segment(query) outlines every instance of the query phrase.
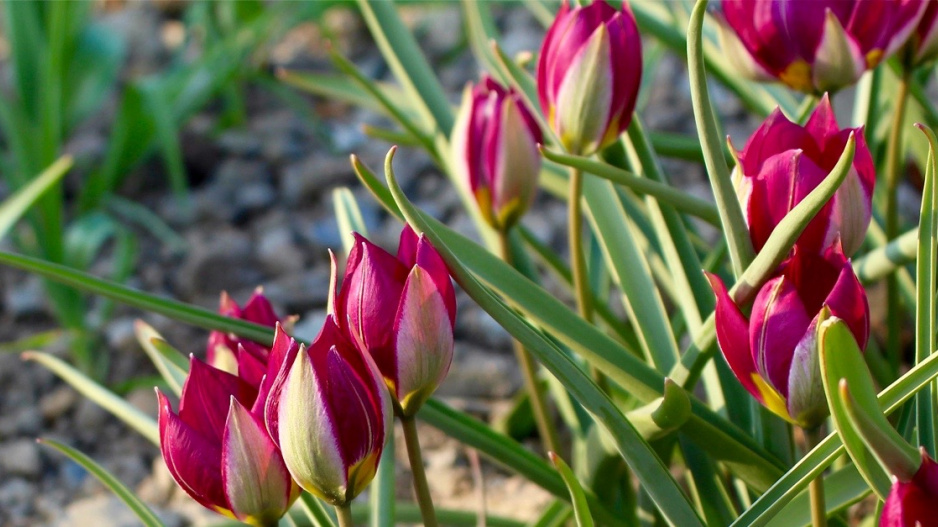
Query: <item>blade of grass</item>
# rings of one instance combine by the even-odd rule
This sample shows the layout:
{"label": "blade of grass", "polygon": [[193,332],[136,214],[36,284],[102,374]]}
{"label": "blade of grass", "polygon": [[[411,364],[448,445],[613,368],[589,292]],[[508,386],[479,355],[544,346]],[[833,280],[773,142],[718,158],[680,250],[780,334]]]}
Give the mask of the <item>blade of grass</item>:
{"label": "blade of grass", "polygon": [[571,495],[576,523],[578,527],[593,527],[594,523],[589,510],[582,487],[573,472],[560,456],[551,451],[548,455],[560,474],[568,488]]}
{"label": "blade of grass", "polygon": [[[935,241],[938,236],[938,197],[935,180],[938,175],[938,141],[930,128],[918,125],[929,141],[929,150],[920,215],[918,252],[916,263],[916,288],[917,294],[915,316],[916,343],[915,348],[915,363],[921,362],[936,349],[936,337],[934,323],[936,312],[936,292],[935,261],[938,256],[938,248]],[[936,442],[934,386],[926,386],[916,395],[916,422],[917,444],[925,449],[931,456],[935,456]]]}
{"label": "blade of grass", "polygon": [[0,204],[0,239],[4,238],[23,214],[48,190],[59,182],[72,165],[72,158],[68,156],[63,156],[40,174],[27,185],[19,190]]}

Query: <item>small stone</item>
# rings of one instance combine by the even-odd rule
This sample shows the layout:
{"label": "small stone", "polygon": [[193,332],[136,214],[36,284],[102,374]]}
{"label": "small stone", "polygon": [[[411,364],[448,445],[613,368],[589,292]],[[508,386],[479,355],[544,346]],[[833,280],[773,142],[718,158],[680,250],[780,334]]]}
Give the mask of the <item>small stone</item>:
{"label": "small stone", "polygon": [[33,509],[32,501],[37,491],[33,484],[21,478],[16,477],[12,478],[4,478],[0,484],[0,520],[7,516],[10,520],[15,519],[23,518],[31,514]]}
{"label": "small stone", "polygon": [[105,335],[108,346],[113,350],[134,353],[139,350],[139,343],[137,342],[134,328],[135,320],[133,317],[123,317],[115,319],[108,323],[105,329]]}
{"label": "small stone", "polygon": [[29,275],[23,279],[15,282],[6,290],[3,300],[3,304],[6,310],[16,319],[27,316],[44,313],[46,308],[45,297],[45,293],[41,283],[37,276]]}
{"label": "small stone", "polygon": [[39,404],[40,411],[44,419],[51,421],[56,420],[72,408],[78,400],[78,394],[71,386],[60,386],[51,392],[45,395],[40,399]]}
{"label": "small stone", "polygon": [[[89,525],[89,519],[94,519],[94,525],[104,527],[136,527],[140,525],[140,521],[134,513],[118,498],[110,494],[102,494],[79,500],[67,506],[64,515],[57,524],[58,527],[84,527]],[[178,513],[154,509],[155,513],[166,527],[181,527],[186,524],[183,519]]]}
{"label": "small stone", "polygon": [[257,244],[257,257],[260,263],[270,272],[276,275],[301,271],[305,266],[303,253],[294,242],[294,237],[289,227],[281,227],[261,234]]}
{"label": "small stone", "polygon": [[41,472],[42,466],[38,445],[35,441],[27,439],[20,439],[7,442],[0,446],[0,464],[1,472],[5,474],[33,479],[39,476]]}
{"label": "small stone", "polygon": [[330,279],[328,267],[320,266],[311,270],[294,273],[278,278],[274,281],[265,283],[265,294],[275,304],[284,306],[289,313],[300,313],[318,307],[322,307],[326,304],[329,292],[329,285]]}
{"label": "small stone", "polygon": [[79,436],[93,440],[108,419],[108,413],[95,403],[88,399],[81,398],[74,415],[75,429]]}
{"label": "small stone", "polygon": [[296,206],[314,198],[328,188],[344,183],[351,183],[355,181],[355,175],[348,160],[344,159],[325,157],[320,154],[314,154],[286,166],[281,172],[281,193],[286,202],[290,205]]}
{"label": "small stone", "polygon": [[520,371],[513,356],[491,353],[456,341],[453,363],[447,377],[436,392],[438,396],[445,397],[450,396],[459,397],[495,399],[509,397],[517,391],[521,384]]}
{"label": "small stone", "polygon": [[154,393],[152,388],[139,388],[129,393],[126,398],[130,404],[145,414],[150,416],[156,418],[158,414],[158,409],[157,398]]}

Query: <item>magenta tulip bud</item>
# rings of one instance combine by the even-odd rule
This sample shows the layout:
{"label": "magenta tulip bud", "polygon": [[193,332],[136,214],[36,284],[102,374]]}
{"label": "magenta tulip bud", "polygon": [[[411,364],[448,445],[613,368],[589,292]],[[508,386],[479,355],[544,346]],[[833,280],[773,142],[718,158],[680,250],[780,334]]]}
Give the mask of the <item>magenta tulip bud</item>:
{"label": "magenta tulip bud", "polygon": [[242,379],[192,358],[190,362],[190,372],[183,386],[178,415],[174,413],[168,399],[158,391],[160,444],[163,457],[172,476],[183,489],[200,504],[214,511],[256,526],[275,525],[299,495],[299,488],[290,475],[279,450],[268,434],[259,411],[250,409],[255,406],[257,390]]}
{"label": "magenta tulip bud", "polygon": [[453,332],[456,308],[454,291],[445,263],[424,235],[417,236],[407,225],[401,235],[397,258],[357,234],[355,245],[350,253],[341,290],[338,295],[337,312],[359,350],[372,356],[390,389],[397,413],[406,416],[414,415],[445,378],[453,358]]}
{"label": "magenta tulip bud", "polygon": [[722,0],[722,13],[717,16],[721,32],[721,40],[726,56],[737,65],[740,71],[757,80],[777,79],[794,89],[809,93],[820,93],[854,84],[867,69],[872,69],[899,49],[913,32],[925,7],[925,0],[861,1],[821,0],[780,2],[768,0]]}
{"label": "magenta tulip bud", "polygon": [[[261,344],[234,334],[217,331],[212,331],[209,336],[207,348],[207,362],[212,366],[236,375],[249,382],[252,386],[257,387],[265,373],[270,349]],[[289,332],[295,317],[282,319],[278,317],[269,301],[263,294],[262,288],[258,287],[242,309],[226,292],[222,292],[220,301],[219,312],[223,316],[239,319],[274,328],[279,322]]]}
{"label": "magenta tulip bud", "polygon": [[843,320],[853,334],[861,350],[865,348],[869,332],[869,310],[865,292],[838,244],[819,255],[796,248],[791,257],[782,264],[776,276],[762,286],[755,299],[750,319],[746,318],[730,296],[721,280],[713,275],[709,275],[717,300],[715,315],[716,329],[719,346],[733,372],[747,390],[766,407],[787,420],[804,428],[816,426],[829,413],[821,379],[815,328],[823,307],[829,308],[831,314]]}
{"label": "magenta tulip bud", "polygon": [[359,352],[337,325],[333,316],[328,316],[320,333],[307,349],[301,346],[291,360],[283,363],[267,399],[266,418],[268,430],[281,449],[286,466],[302,488],[336,506],[345,506],[366,487],[374,477],[392,423],[391,402],[382,378],[370,356]]}
{"label": "magenta tulip bud", "polygon": [[938,465],[922,450],[922,464],[911,480],[903,481],[898,478],[894,478],[894,482],[884,504],[880,521],[880,527],[924,527],[935,526],[938,521],[935,512],[938,501]]}
{"label": "magenta tulip bud", "polygon": [[938,2],[929,1],[922,17],[911,37],[909,43],[912,63],[916,65],[931,62],[938,57]]}
{"label": "magenta tulip bud", "polygon": [[588,6],[571,8],[565,0],[542,44],[537,69],[537,80],[539,100],[544,115],[566,149],[572,153],[586,155],[608,146],[629,126],[640,86],[642,67],[641,40],[633,14],[626,3],[618,11],[602,0],[596,0]]}
{"label": "magenta tulip bud", "polygon": [[871,217],[871,201],[876,178],[875,167],[861,128],[840,130],[826,94],[803,127],[788,120],[777,108],[755,132],[739,154],[734,176],[754,247],[760,251],[781,219],[823,180],[836,164],[843,152],[850,134],[854,134],[856,145],[851,171],[833,197],[809,224],[799,239],[798,245],[818,253],[829,247],[839,238],[847,255],[853,255],[863,243]]}
{"label": "magenta tulip bud", "polygon": [[536,146],[542,142],[541,130],[515,89],[506,89],[487,76],[478,84],[466,87],[461,108],[453,132],[452,144],[455,163],[460,177],[465,182],[475,198],[484,219],[495,229],[504,231],[511,227],[527,209],[535,194],[542,160]]}

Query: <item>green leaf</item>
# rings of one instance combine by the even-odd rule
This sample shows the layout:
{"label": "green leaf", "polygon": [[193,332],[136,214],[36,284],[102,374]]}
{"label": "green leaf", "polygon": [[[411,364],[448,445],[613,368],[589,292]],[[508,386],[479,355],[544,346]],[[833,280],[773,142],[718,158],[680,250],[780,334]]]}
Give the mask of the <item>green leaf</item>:
{"label": "green leaf", "polygon": [[582,189],[586,212],[604,257],[606,266],[613,280],[622,292],[623,303],[636,328],[645,356],[651,360],[659,371],[668,372],[678,360],[678,351],[665,309],[651,276],[649,266],[634,240],[633,223],[628,219],[611,183],[585,174]]}
{"label": "green leaf", "polygon": [[314,527],[336,527],[336,523],[327,505],[323,501],[305,491],[300,494],[299,501],[300,506]]}
{"label": "green leaf", "polygon": [[686,391],[669,379],[665,379],[664,396],[627,413],[627,417],[645,439],[649,441],[657,440],[678,429],[685,424],[691,414],[690,400]]}
{"label": "green leaf", "polygon": [[720,227],[720,217],[716,208],[712,203],[681,191],[669,185],[636,175],[608,164],[593,160],[586,157],[563,154],[542,148],[541,151],[544,157],[565,166],[569,166],[600,177],[609,181],[626,187],[635,192],[653,197],[664,203],[672,206],[676,209],[699,218],[715,226]]}
{"label": "green leaf", "polygon": [[732,182],[723,154],[722,139],[719,134],[708,92],[702,47],[702,26],[708,0],[698,0],[692,13],[688,31],[687,45],[688,69],[697,132],[702,144],[705,163],[719,213],[722,226],[729,250],[735,276],[740,277],[755,255],[744,216]]}
{"label": "green leaf", "polygon": [[887,244],[866,253],[854,259],[852,263],[855,272],[862,283],[868,285],[876,282],[891,274],[898,269],[903,269],[906,265],[915,261],[918,249],[919,233],[917,227],[901,235]]}
{"label": "green leaf", "polygon": [[369,518],[371,527],[394,527],[397,520],[395,513],[396,504],[395,497],[396,484],[395,471],[395,441],[394,434],[389,434],[387,443],[384,448],[385,455],[381,457],[377,471],[369,493],[371,513]]}
{"label": "green leaf", "polygon": [[554,500],[535,521],[529,524],[529,527],[562,527],[567,525],[567,521],[573,513],[572,509],[569,504],[559,500]]}
{"label": "green leaf", "polygon": [[[829,517],[856,503],[870,492],[869,484],[860,476],[855,466],[849,465],[825,477],[824,486],[825,506]],[[788,503],[767,525],[771,527],[783,527],[804,526],[811,525],[809,492],[804,491]]]}
{"label": "green leaf", "polygon": [[79,451],[57,441],[49,439],[39,439],[39,443],[53,448],[64,454],[72,460],[80,465],[93,475],[100,481],[128,506],[146,527],[163,527],[164,525],[146,504],[138,498],[134,492],[127,487],[114,476],[90,458]]}
{"label": "green leaf", "polygon": [[[938,176],[938,143],[932,130],[924,126],[918,125],[929,141],[929,149],[920,215],[919,239],[916,263],[916,330],[915,363],[922,361],[936,350],[936,336],[934,324],[936,315],[936,290],[935,261],[938,256],[938,247],[935,242],[938,237],[938,192],[935,181]],[[932,386],[926,386],[916,396],[916,423],[917,443],[934,457],[936,444],[935,404]]]}
{"label": "green leaf", "polygon": [[177,396],[181,394],[189,367],[188,363],[182,353],[170,346],[156,330],[143,321],[138,319],[134,325],[134,331],[138,341],[162,377]]}
{"label": "green leaf", "polygon": [[[838,435],[834,433],[829,435],[799,461],[767,490],[745,511],[734,521],[733,526],[759,526],[764,525],[773,518],[803,489],[840,455],[845,451]],[[889,415],[898,409],[923,386],[933,381],[938,374],[938,354],[933,354],[924,361],[915,366],[878,395],[879,406],[884,414]]]}
{"label": "green leaf", "polygon": [[394,150],[393,148],[386,159],[386,173],[391,191],[408,220],[429,237],[446,262],[454,278],[471,297],[534,355],[559,380],[565,384],[571,393],[606,429],[615,440],[618,450],[658,506],[665,518],[677,525],[702,525],[700,520],[677,485],[667,468],[642,439],[617,408],[580,368],[552,343],[519,317],[483,286],[466,270],[428,223],[406,198],[396,184],[391,166]]}
{"label": "green leaf", "polygon": [[432,123],[437,132],[448,138],[454,119],[452,109],[444,89],[413,36],[401,20],[392,2],[359,0],[358,5],[372,36],[398,81],[403,85],[409,99],[427,123]]}
{"label": "green leaf", "polygon": [[344,250],[349,253],[354,245],[354,238],[351,233],[356,232],[363,236],[367,237],[368,233],[363,217],[354,196],[349,188],[345,187],[340,187],[333,190],[333,205],[338,224]]}
{"label": "green leaf", "polygon": [[159,445],[159,434],[157,423],[150,417],[126,401],[92,380],[63,361],[49,354],[34,351],[22,353],[22,357],[27,360],[35,361],[51,371],[86,397],[114,415],[154,444]]}
{"label": "green leaf", "polygon": [[589,510],[582,487],[571,469],[557,453],[550,452],[549,457],[563,479],[569,490],[573,506],[577,527],[593,527],[594,523]]}
{"label": "green leaf", "polygon": [[[891,484],[889,477],[878,464],[864,444],[863,440],[851,421],[839,392],[839,383],[846,381],[857,396],[856,403],[861,406],[864,413],[882,416],[876,398],[871,375],[864,366],[865,362],[853,335],[842,320],[830,316],[829,310],[825,307],[816,330],[823,387],[830,408],[831,416],[843,443],[860,473],[882,500],[888,494]],[[882,418],[886,428],[891,429],[890,425]]]}
{"label": "green leaf", "polygon": [[72,166],[72,160],[70,156],[64,156],[50,166],[27,185],[5,200],[0,205],[0,239],[4,238],[24,213],[48,190],[58,183],[64,175]]}

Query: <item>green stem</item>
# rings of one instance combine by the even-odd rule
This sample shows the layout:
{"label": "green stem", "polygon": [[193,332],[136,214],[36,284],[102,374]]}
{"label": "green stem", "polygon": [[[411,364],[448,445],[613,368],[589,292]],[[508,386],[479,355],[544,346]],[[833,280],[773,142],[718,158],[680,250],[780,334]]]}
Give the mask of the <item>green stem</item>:
{"label": "green stem", "polygon": [[[809,491],[812,523],[813,527],[825,527],[827,523],[827,517],[822,474],[818,474],[811,482],[809,486]],[[814,428],[804,430],[805,444],[805,454],[811,452],[819,443],[822,438],[821,429],[819,426]]]}
{"label": "green stem", "polygon": [[402,415],[401,420],[406,447],[413,477],[414,490],[419,504],[425,527],[438,527],[435,511],[430,494],[420,449],[415,420],[413,416],[406,417]]}
{"label": "green stem", "polygon": [[[559,442],[556,431],[551,421],[544,395],[537,378],[536,364],[528,350],[516,340],[512,339],[514,351],[523,374],[526,389],[528,393],[532,411],[545,451],[559,453]],[[502,259],[509,265],[514,266],[508,231],[500,231],[499,236],[501,255]]]}
{"label": "green stem", "polygon": [[350,504],[347,504],[339,507],[338,504],[335,508],[337,513],[339,527],[354,527],[354,523]]}
{"label": "green stem", "polygon": [[[887,240],[891,241],[899,235],[899,217],[897,193],[900,179],[900,168],[902,156],[902,144],[905,110],[909,92],[910,76],[909,70],[905,70],[900,79],[897,89],[893,123],[888,138],[886,160],[886,223],[885,228]],[[900,338],[900,327],[901,320],[898,278],[894,272],[887,276],[887,337],[886,354],[894,371],[898,370]]]}
{"label": "green stem", "polygon": [[579,314],[588,322],[592,322],[593,308],[583,245],[582,226],[582,211],[581,200],[583,181],[583,174],[581,170],[572,167],[570,174],[568,230],[569,248],[575,293]]}

